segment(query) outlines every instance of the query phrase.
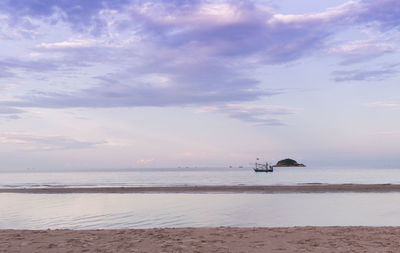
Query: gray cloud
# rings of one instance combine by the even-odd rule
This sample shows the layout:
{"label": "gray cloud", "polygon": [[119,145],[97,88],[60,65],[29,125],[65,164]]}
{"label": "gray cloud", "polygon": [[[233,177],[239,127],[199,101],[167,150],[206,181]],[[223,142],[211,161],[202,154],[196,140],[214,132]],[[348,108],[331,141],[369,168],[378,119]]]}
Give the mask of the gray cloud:
{"label": "gray cloud", "polygon": [[13,120],[17,120],[21,118],[22,117],[18,115],[24,113],[24,111],[17,108],[7,107],[0,107],[0,117],[4,119]]}
{"label": "gray cloud", "polygon": [[[20,107],[46,107],[50,108],[83,107],[155,106],[204,105],[253,101],[263,96],[277,95],[279,91],[260,90],[260,81],[251,76],[253,68],[290,62],[308,56],[326,47],[327,41],[340,30],[353,26],[365,26],[382,31],[399,28],[399,2],[394,0],[350,2],[346,5],[319,13],[298,15],[281,15],[250,2],[238,1],[137,1],[120,0],[114,1],[68,0],[52,1],[11,0],[0,3],[0,12],[5,13],[14,24],[28,30],[40,29],[29,23],[22,24],[23,20],[36,19],[54,26],[61,22],[68,23],[82,40],[40,44],[31,50],[41,54],[41,60],[31,61],[8,59],[0,61],[0,77],[12,77],[14,69],[37,72],[58,70],[69,67],[80,70],[90,66],[100,67],[105,73],[88,76],[85,71],[78,72],[86,79],[97,79],[97,85],[80,90],[77,83],[76,89],[61,93],[39,91],[17,97],[11,101],[2,101],[0,105]],[[367,80],[386,77],[397,72],[394,68],[366,71],[338,71],[333,73],[336,81]],[[362,62],[388,52],[388,50],[382,50],[372,56],[357,52],[349,57],[346,62]],[[230,116],[256,122],[252,116],[231,112]],[[107,22],[108,15],[121,17],[110,19],[114,22]],[[60,55],[56,60],[45,55]]]}
{"label": "gray cloud", "polygon": [[6,69],[0,69],[0,78],[8,78],[15,77],[15,74],[14,74],[10,72]]}
{"label": "gray cloud", "polygon": [[333,72],[333,76],[335,81],[337,82],[354,81],[378,81],[387,79],[399,73],[400,72],[398,69],[398,64],[395,65],[387,66],[382,67],[378,69],[368,69],[370,70],[361,69],[345,71],[337,71]]}
{"label": "gray cloud", "polygon": [[43,71],[55,70],[59,68],[58,67],[57,64],[51,61],[42,60],[38,61],[27,61],[12,59],[8,59],[0,61],[0,66],[10,69],[20,69],[24,70]]}
{"label": "gray cloud", "polygon": [[[240,87],[230,90],[224,87],[214,89],[210,88],[209,90],[203,89],[196,92],[186,87],[181,88],[177,87],[160,88],[154,87],[145,83],[132,87],[130,86],[114,84],[112,89],[106,84],[87,89],[69,93],[33,93],[26,97],[22,97],[20,101],[2,101],[0,104],[21,107],[38,107],[55,108],[78,107],[100,108],[115,107],[148,106],[167,106],[190,105],[197,105],[236,101],[250,101],[256,99],[261,96],[277,94],[279,92],[259,92],[256,90],[248,90],[247,84],[252,80],[234,80],[231,84],[232,86],[236,85]],[[227,84],[228,80],[223,84]]]}
{"label": "gray cloud", "polygon": [[[140,26],[140,31],[151,43],[170,48],[180,48],[192,45],[200,49],[207,49],[215,55],[222,57],[243,57],[254,56],[259,57],[261,62],[270,63],[280,63],[294,60],[323,45],[323,40],[333,32],[332,27],[318,19],[313,20],[308,17],[299,17],[291,23],[275,15],[271,10],[263,10],[248,2],[234,2],[230,1],[220,8],[227,8],[227,14],[217,15],[205,12],[203,6],[197,3],[190,11],[181,11],[179,7],[171,14],[175,18],[169,21],[167,17],[171,16],[169,5],[154,4],[147,12],[139,11],[133,17],[135,26]],[[204,4],[211,4],[204,0]]]}
{"label": "gray cloud", "polygon": [[3,70],[0,70],[0,78],[8,78],[17,76],[13,71],[17,70],[21,70],[31,72],[35,72],[39,73],[58,70],[64,66],[65,64],[57,62],[44,59],[40,60],[33,60],[29,61],[11,58],[0,60],[0,68]]}
{"label": "gray cloud", "polygon": [[[20,26],[25,17],[41,19],[52,24],[56,24],[61,21],[66,22],[72,26],[76,30],[82,32],[89,32],[95,34],[101,34],[106,26],[106,21],[101,18],[102,10],[119,10],[129,3],[129,0],[98,0],[94,1],[90,0],[56,0],[58,1],[48,0],[35,1],[29,0],[5,0],[0,3],[1,12],[9,14],[13,23]],[[34,29],[34,27],[29,28]]]}
{"label": "gray cloud", "polygon": [[21,119],[21,116],[17,115],[8,115],[3,118],[5,118],[11,120],[16,120]]}
{"label": "gray cloud", "polygon": [[296,111],[294,109],[278,106],[250,106],[235,104],[229,104],[225,105],[214,106],[202,108],[199,112],[205,112],[220,113],[225,114],[232,118],[258,125],[281,126],[285,124],[280,120],[274,117],[284,115],[292,114]]}
{"label": "gray cloud", "polygon": [[72,149],[81,149],[92,148],[100,144],[104,144],[104,142],[94,142],[82,141],[67,137],[63,136],[41,136],[22,133],[0,133],[0,143],[20,145],[22,150],[29,151],[52,151]]}
{"label": "gray cloud", "polygon": [[16,108],[6,107],[0,107],[0,114],[19,114],[24,112],[25,111]]}
{"label": "gray cloud", "polygon": [[257,80],[245,77],[241,72],[246,67],[235,62],[208,56],[188,52],[188,55],[184,53],[176,55],[175,51],[159,50],[155,57],[142,58],[136,66],[132,65],[124,70],[111,74],[96,77],[98,84],[93,87],[64,93],[34,92],[13,101],[1,101],[0,105],[27,107],[43,107],[54,108],[77,107],[119,107],[142,106],[165,106],[188,105],[200,105],[224,102],[252,101],[262,96],[269,96],[281,93],[283,91],[259,90]]}
{"label": "gray cloud", "polygon": [[374,22],[371,24],[377,26],[381,29],[385,30],[392,29],[400,29],[400,2],[396,0],[388,0],[380,1],[368,0],[364,0],[357,4],[350,10],[354,10],[354,17],[357,22],[362,24]]}

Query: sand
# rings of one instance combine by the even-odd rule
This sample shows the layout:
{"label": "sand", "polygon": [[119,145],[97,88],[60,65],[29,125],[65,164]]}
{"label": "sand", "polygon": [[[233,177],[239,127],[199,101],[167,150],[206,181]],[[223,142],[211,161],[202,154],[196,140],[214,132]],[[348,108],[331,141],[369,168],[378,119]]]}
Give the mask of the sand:
{"label": "sand", "polygon": [[0,252],[115,252],[247,252],[387,252],[398,252],[400,248],[400,227],[304,227],[282,228],[232,228],[222,227],[220,228],[178,228],[156,229],[106,230],[0,230]]}
{"label": "sand", "polygon": [[80,193],[217,193],[221,192],[226,193],[230,192],[235,193],[244,193],[248,192],[255,193],[294,193],[333,192],[400,192],[400,185],[384,184],[307,184],[305,185],[283,185],[249,186],[176,186],[154,187],[88,187],[66,188],[57,187],[47,188],[0,188],[0,193],[20,193],[43,194]]}

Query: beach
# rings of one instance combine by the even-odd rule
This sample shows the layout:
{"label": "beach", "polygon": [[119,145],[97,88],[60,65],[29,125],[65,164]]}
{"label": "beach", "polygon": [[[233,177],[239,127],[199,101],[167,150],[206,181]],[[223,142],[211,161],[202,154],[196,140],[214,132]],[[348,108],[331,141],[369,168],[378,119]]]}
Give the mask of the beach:
{"label": "beach", "polygon": [[361,252],[397,252],[400,246],[399,238],[400,234],[400,228],[396,227],[301,227],[279,228],[249,228],[220,227],[216,228],[182,228],[148,229],[110,230],[0,230],[0,252],[222,252]]}

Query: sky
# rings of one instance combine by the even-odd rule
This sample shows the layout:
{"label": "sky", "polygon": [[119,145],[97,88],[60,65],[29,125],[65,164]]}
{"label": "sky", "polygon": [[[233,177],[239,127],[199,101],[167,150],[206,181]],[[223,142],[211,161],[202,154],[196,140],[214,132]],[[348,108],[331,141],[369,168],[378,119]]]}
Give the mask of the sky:
{"label": "sky", "polygon": [[273,162],[289,157],[311,166],[398,166],[400,162],[400,72],[400,1],[394,0],[301,0],[208,1],[204,0],[2,0],[0,7],[0,170],[16,170],[30,168],[50,170],[124,168],[246,166],[258,157]]}

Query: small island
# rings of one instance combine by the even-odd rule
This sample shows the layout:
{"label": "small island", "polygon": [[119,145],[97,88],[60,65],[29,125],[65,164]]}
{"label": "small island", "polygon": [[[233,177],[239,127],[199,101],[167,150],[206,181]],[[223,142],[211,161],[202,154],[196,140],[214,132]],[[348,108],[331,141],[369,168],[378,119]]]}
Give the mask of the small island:
{"label": "small island", "polygon": [[307,167],[303,164],[300,164],[295,161],[295,160],[287,158],[287,159],[282,160],[278,161],[279,162],[275,165],[272,166],[274,167]]}

